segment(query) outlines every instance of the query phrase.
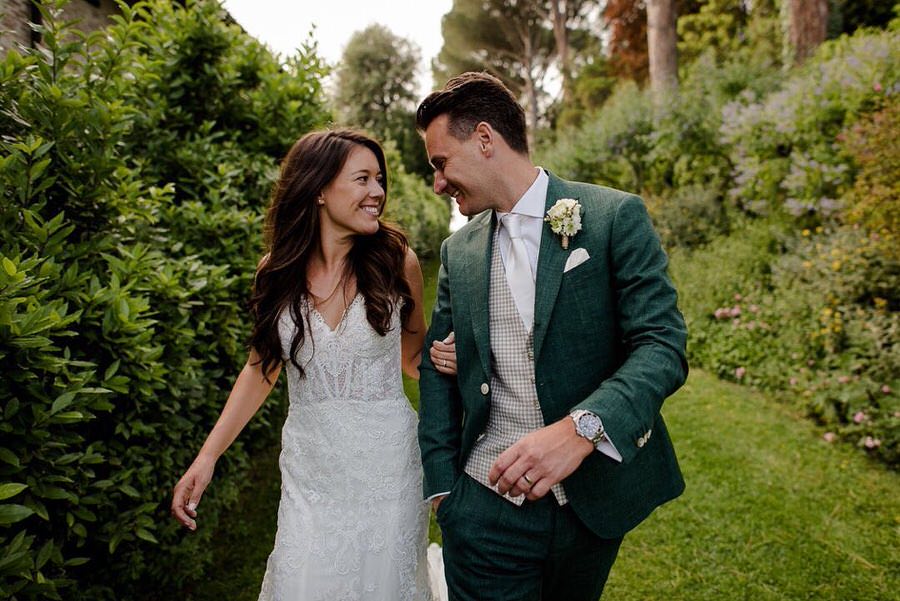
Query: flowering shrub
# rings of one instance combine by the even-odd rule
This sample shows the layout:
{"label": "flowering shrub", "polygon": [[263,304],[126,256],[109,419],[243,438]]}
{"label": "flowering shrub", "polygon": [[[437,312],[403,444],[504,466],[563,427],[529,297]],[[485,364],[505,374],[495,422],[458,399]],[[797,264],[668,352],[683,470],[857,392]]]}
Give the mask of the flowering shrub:
{"label": "flowering shrub", "polygon": [[[830,440],[847,439],[892,464],[900,464],[900,399],[897,394],[900,371],[900,262],[883,254],[884,244],[896,244],[893,234],[870,234],[858,226],[805,232],[796,238],[758,224],[741,233],[690,255],[675,252],[672,263],[682,297],[705,286],[712,290],[703,297],[704,304],[686,304],[692,360],[724,377],[771,391],[800,407],[828,428]],[[723,253],[742,273],[708,269]]]}
{"label": "flowering shrub", "polygon": [[853,183],[852,163],[847,152],[836,140],[841,131],[855,122],[863,115],[879,108],[900,91],[900,36],[894,31],[847,36],[823,46],[813,61],[787,80],[782,89],[763,98],[749,92],[725,105],[722,112],[721,142],[729,148],[734,170],[729,196],[743,209],[755,213],[785,213],[814,224],[837,213],[841,206],[840,199]]}

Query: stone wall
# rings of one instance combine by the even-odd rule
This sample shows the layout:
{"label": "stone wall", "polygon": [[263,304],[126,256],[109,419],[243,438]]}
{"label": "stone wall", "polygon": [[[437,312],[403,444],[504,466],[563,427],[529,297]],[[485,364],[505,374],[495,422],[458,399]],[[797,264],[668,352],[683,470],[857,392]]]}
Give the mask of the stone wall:
{"label": "stone wall", "polygon": [[[18,44],[30,47],[32,43],[31,30],[27,23],[32,20],[31,0],[0,0],[0,53],[14,47]],[[110,15],[117,13],[118,9],[113,0],[71,0],[63,9],[61,19],[65,21],[77,20],[77,28],[83,31],[91,31],[104,27],[110,23]]]}
{"label": "stone wall", "polygon": [[27,24],[31,19],[31,2],[27,0],[0,0],[0,53],[4,53],[9,49],[18,45],[31,46],[31,31]]}

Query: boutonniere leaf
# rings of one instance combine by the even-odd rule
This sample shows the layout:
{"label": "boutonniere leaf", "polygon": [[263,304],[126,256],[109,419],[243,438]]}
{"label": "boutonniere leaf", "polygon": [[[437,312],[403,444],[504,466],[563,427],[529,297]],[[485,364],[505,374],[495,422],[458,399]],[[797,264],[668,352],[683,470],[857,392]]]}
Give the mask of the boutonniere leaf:
{"label": "boutonniere leaf", "polygon": [[552,231],[560,237],[562,249],[568,249],[570,239],[582,229],[581,214],[581,205],[577,200],[569,198],[562,198],[557,201],[547,212],[544,220],[549,223]]}

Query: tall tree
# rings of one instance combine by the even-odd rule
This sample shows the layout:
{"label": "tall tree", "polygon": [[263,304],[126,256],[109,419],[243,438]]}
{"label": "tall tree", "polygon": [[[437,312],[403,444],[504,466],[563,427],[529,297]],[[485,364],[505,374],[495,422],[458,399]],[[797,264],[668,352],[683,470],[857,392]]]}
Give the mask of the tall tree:
{"label": "tall tree", "polygon": [[658,97],[677,86],[677,53],[676,14],[674,0],[646,0],[649,71],[651,87],[654,94]]}
{"label": "tall tree", "polygon": [[554,56],[553,35],[539,4],[534,0],[454,0],[452,8],[442,19],[443,46],[433,65],[434,78],[440,83],[462,71],[487,71],[502,80],[525,103],[530,139],[537,125],[539,112],[539,98],[543,92],[543,82]]}
{"label": "tall tree", "polygon": [[806,60],[826,38],[828,19],[828,0],[786,0],[788,15],[788,36],[789,48],[794,64],[800,64]]}
{"label": "tall tree", "polygon": [[350,125],[364,128],[380,139],[393,139],[397,144],[407,171],[423,174],[430,173],[414,124],[414,112],[417,99],[416,72],[420,54],[418,47],[408,40],[393,33],[383,25],[373,24],[353,34],[345,47],[337,73],[335,101],[341,121]]}
{"label": "tall tree", "polygon": [[647,41],[647,19],[645,4],[639,0],[608,0],[603,10],[603,17],[609,36],[607,47],[610,58],[610,66],[615,76],[642,82],[646,80],[649,72],[649,65]]}
{"label": "tall tree", "polygon": [[548,0],[544,3],[546,18],[551,26],[554,39],[556,63],[562,79],[563,105],[568,104],[572,101],[575,71],[573,50],[584,50],[590,43],[590,22],[597,6],[596,2],[589,0]]}

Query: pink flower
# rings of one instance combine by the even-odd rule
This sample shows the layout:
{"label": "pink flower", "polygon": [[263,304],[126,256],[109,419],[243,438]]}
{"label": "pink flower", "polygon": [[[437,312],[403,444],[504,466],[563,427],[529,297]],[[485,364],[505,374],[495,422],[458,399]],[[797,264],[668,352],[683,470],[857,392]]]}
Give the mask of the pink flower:
{"label": "pink flower", "polygon": [[880,439],[875,439],[870,436],[867,436],[864,441],[864,445],[867,449],[871,449],[875,448],[880,447],[881,443]]}
{"label": "pink flower", "polygon": [[811,367],[815,365],[815,361],[811,359],[810,358],[807,362],[807,364],[810,368]]}
{"label": "pink flower", "polygon": [[731,310],[731,315],[732,317],[736,317],[741,315],[741,308],[739,305],[735,305]]}
{"label": "pink flower", "polygon": [[855,413],[853,417],[853,421],[858,424],[859,424],[866,420],[867,418],[866,414],[864,412],[860,411],[856,413]]}
{"label": "pink flower", "polygon": [[742,300],[742,295],[738,293],[734,295],[734,300],[738,301]]}
{"label": "pink flower", "polygon": [[739,367],[737,368],[736,368],[734,373],[736,378],[739,379],[743,378],[746,373],[746,369],[743,367]]}
{"label": "pink flower", "polygon": [[823,436],[824,440],[829,443],[833,443],[837,438],[836,434],[833,432],[826,432]]}
{"label": "pink flower", "polygon": [[881,392],[885,394],[890,394],[892,390],[891,389],[888,385],[883,385],[881,388]]}
{"label": "pink flower", "polygon": [[789,384],[792,386],[796,386],[798,383],[798,379],[795,377],[791,377],[789,381]]}
{"label": "pink flower", "polygon": [[882,86],[879,82],[876,82],[873,86],[873,90],[876,92],[880,93],[882,90],[883,89]]}
{"label": "pink flower", "polygon": [[837,377],[838,382],[842,384],[847,384],[850,380],[849,376],[844,375]]}
{"label": "pink flower", "polygon": [[749,310],[754,314],[759,312],[759,310],[760,310],[758,306],[754,304],[755,305],[750,305]]}

